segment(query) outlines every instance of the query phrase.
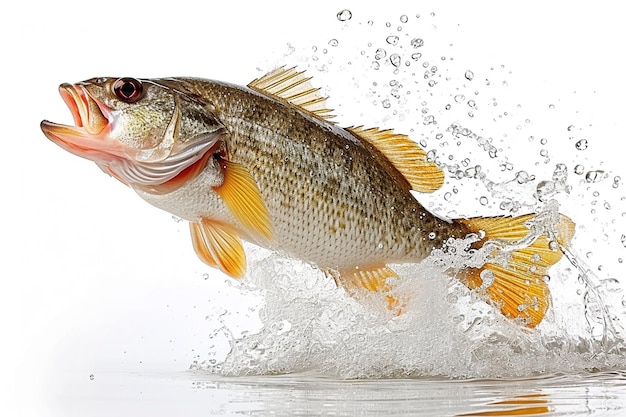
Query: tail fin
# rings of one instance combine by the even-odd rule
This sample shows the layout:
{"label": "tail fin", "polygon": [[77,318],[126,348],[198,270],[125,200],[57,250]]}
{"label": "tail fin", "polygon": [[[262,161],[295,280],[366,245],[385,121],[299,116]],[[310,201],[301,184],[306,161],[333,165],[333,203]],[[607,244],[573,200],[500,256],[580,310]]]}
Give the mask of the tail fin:
{"label": "tail fin", "polygon": [[473,233],[484,233],[484,239],[476,243],[474,247],[482,247],[487,241],[507,243],[514,247],[507,259],[503,261],[497,243],[491,254],[495,260],[489,261],[479,268],[468,268],[460,271],[459,278],[470,288],[485,292],[493,303],[497,305],[506,317],[522,319],[528,327],[533,328],[541,322],[549,308],[550,300],[547,271],[549,267],[559,261],[563,254],[559,247],[568,247],[574,234],[575,224],[566,216],[560,214],[555,232],[548,236],[544,233],[537,237],[529,244],[524,244],[524,239],[533,238],[527,222],[535,218],[534,214],[515,217],[503,217],[458,219],[457,222],[463,224]]}

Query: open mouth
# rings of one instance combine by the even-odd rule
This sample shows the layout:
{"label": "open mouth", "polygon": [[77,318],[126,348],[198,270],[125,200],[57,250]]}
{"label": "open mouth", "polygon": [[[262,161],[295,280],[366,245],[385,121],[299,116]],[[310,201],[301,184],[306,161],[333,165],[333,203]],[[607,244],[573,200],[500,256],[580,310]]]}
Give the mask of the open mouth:
{"label": "open mouth", "polygon": [[74,119],[75,126],[59,124],[45,120],[41,122],[41,129],[47,137],[61,147],[74,154],[98,162],[104,161],[115,155],[120,156],[123,151],[120,143],[109,138],[111,127],[107,115],[111,112],[104,104],[96,101],[82,85],[62,84],[59,88],[60,95],[70,110]]}

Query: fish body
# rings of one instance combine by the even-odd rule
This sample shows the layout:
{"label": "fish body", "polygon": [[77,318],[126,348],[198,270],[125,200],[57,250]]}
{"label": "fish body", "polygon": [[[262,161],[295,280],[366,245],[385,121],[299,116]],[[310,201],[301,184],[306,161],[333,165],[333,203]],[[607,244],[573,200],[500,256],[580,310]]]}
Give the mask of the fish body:
{"label": "fish body", "polygon": [[468,231],[460,225],[444,221],[427,212],[410,192],[410,185],[392,164],[376,148],[353,133],[294,106],[287,106],[278,99],[258,93],[250,88],[204,80],[176,79],[162,82],[193,94],[210,103],[223,103],[212,111],[228,132],[223,143],[228,160],[246,167],[257,184],[272,223],[272,238],[265,243],[249,233],[230,213],[216,193],[208,200],[205,175],[201,175],[170,194],[159,194],[139,190],[139,194],[150,203],[193,222],[205,217],[237,226],[237,233],[244,238],[317,265],[324,269],[340,271],[356,267],[420,261],[449,237],[465,236]]}
{"label": "fish body", "polygon": [[390,309],[399,309],[400,302],[391,295],[397,276],[387,264],[419,262],[449,239],[480,233],[479,248],[489,241],[528,242],[521,248],[508,254],[507,259],[455,272],[467,286],[483,291],[508,317],[523,319],[531,328],[540,322],[549,305],[549,292],[544,278],[547,268],[562,256],[552,242],[567,246],[573,233],[573,225],[564,215],[559,218],[554,236],[531,236],[527,222],[535,216],[445,220],[430,213],[416,200],[411,191],[433,192],[443,184],[444,173],[410,138],[385,129],[342,128],[332,122],[323,97],[299,71],[280,68],[244,86],[193,78],[171,78],[151,80],[100,78],[61,87],[61,94],[74,114],[76,126],[66,126],[43,121],[42,130],[51,140],[71,152],[94,161],[105,171],[132,188],[148,202],[190,222],[193,246],[202,260],[236,278],[245,274],[245,259],[241,239],[317,265],[353,295],[362,290],[385,294]]}

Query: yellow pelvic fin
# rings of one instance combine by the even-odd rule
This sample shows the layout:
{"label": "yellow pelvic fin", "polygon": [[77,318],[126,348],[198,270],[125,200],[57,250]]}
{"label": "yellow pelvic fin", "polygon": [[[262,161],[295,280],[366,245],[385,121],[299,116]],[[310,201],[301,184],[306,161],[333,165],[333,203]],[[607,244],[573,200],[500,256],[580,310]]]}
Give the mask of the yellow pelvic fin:
{"label": "yellow pelvic fin", "polygon": [[295,67],[289,68],[282,66],[249,83],[248,87],[256,91],[296,106],[320,119],[328,121],[335,116],[331,114],[332,110],[327,109],[325,103],[328,97],[322,96],[319,91],[321,89],[312,87],[310,81],[312,77],[305,77],[304,72],[297,71]]}
{"label": "yellow pelvic fin", "polygon": [[[505,266],[498,263],[487,263],[479,268],[468,268],[459,272],[459,278],[470,288],[486,293],[492,302],[497,305],[505,317],[522,319],[528,327],[534,327],[542,321],[549,307],[550,295],[547,280],[549,267],[561,259],[562,253],[558,246],[568,247],[573,236],[575,225],[568,217],[560,215],[555,238],[556,242],[551,244],[552,239],[545,235],[538,236],[530,245],[512,251]],[[499,240],[513,242],[522,240],[528,236],[530,231],[525,224],[536,215],[532,214],[516,217],[505,217],[458,219],[459,223],[464,224],[473,233],[485,232],[485,236],[476,246],[481,247],[487,240]],[[498,256],[498,249],[494,249],[494,256]]]}
{"label": "yellow pelvic fin", "polygon": [[196,253],[201,260],[208,265],[215,268],[218,268],[218,265],[216,261],[207,246],[205,242],[205,238],[203,237],[202,226],[199,222],[191,222],[189,223],[193,247]]}
{"label": "yellow pelvic fin", "polygon": [[399,276],[392,270],[385,266],[369,266],[371,267],[361,268],[346,269],[339,271],[339,277],[331,272],[329,273],[335,280],[339,284],[353,297],[358,298],[358,295],[363,289],[373,293],[379,293],[385,295],[386,305],[388,309],[399,314],[402,306],[399,300],[388,293],[395,287],[394,280],[399,280]]}
{"label": "yellow pelvic fin", "polygon": [[422,149],[406,135],[394,133],[392,130],[380,130],[376,128],[365,129],[361,126],[347,128],[351,133],[369,143],[381,152],[405,178],[409,183],[413,190],[426,193],[434,192],[442,186],[444,181],[444,171],[432,161],[428,160],[426,152]]}
{"label": "yellow pelvic fin", "polygon": [[245,253],[241,241],[238,236],[230,227],[208,219],[203,219],[199,222],[191,222],[190,227],[194,249],[202,261],[211,266],[219,268],[221,271],[234,278],[242,278],[245,273],[246,262]]}
{"label": "yellow pelvic fin", "polygon": [[213,188],[222,199],[227,207],[236,219],[240,221],[247,231],[258,240],[271,239],[272,235],[272,222],[269,214],[255,181],[247,169],[243,166],[239,164],[225,160],[220,160],[220,164],[224,172],[224,179],[221,185]]}

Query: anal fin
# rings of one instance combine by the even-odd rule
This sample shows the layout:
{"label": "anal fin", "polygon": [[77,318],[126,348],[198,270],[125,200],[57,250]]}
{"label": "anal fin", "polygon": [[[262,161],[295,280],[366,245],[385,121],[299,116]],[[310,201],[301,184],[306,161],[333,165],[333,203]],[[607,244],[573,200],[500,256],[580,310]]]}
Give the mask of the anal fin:
{"label": "anal fin", "polygon": [[397,298],[389,293],[396,287],[394,280],[399,280],[399,276],[392,270],[386,266],[378,266],[372,266],[364,268],[358,268],[344,269],[340,271],[338,277],[334,274],[330,273],[338,284],[339,284],[352,296],[358,299],[360,294],[365,290],[369,293],[375,293],[383,295],[387,309],[397,314],[401,314],[402,302]]}

